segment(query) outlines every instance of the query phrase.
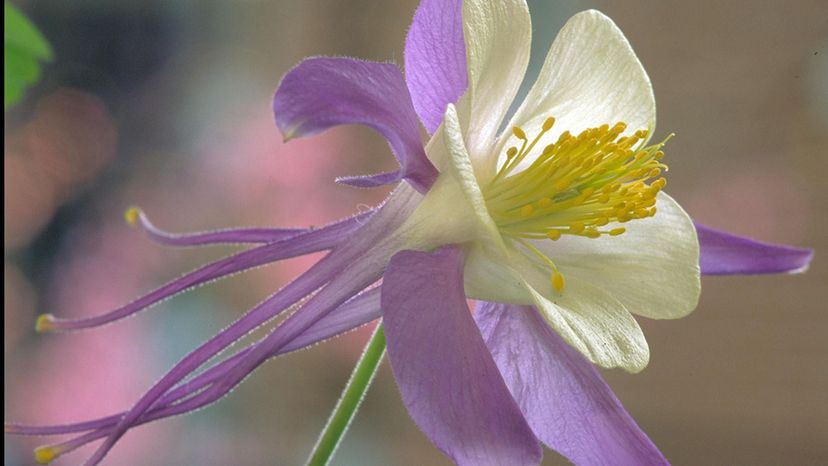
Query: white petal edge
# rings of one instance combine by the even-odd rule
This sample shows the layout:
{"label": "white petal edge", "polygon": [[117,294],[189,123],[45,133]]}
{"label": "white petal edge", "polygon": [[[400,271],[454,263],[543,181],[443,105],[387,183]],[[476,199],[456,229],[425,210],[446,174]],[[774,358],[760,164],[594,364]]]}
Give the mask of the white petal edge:
{"label": "white petal edge", "polygon": [[620,368],[631,373],[638,373],[646,367],[649,361],[649,348],[642,331],[635,319],[620,303],[607,293],[584,282],[570,279],[567,284],[567,290],[557,304],[536,292],[532,293],[535,306],[550,325],[561,337],[595,364],[605,368]]}
{"label": "white petal edge", "polygon": [[[550,48],[539,76],[525,99],[511,120],[509,128],[520,125],[530,136],[537,133],[547,117],[556,117],[555,127],[544,139],[553,142],[565,129],[575,134],[587,128],[624,121],[628,125],[627,134],[639,129],[655,130],[656,114],[655,100],[650,79],[623,33],[609,17],[595,10],[589,10],[574,15],[562,28]],[[508,140],[506,133],[489,164],[495,164]]]}
{"label": "white petal edge", "polygon": [[506,264],[485,248],[475,247],[468,252],[466,266],[466,291],[470,298],[535,306],[551,327],[568,343],[595,364],[605,368],[621,368],[629,372],[638,372],[645,368],[649,360],[649,349],[642,331],[635,319],[620,301],[607,292],[583,280],[569,277],[562,293],[555,292],[551,287],[549,270],[543,264],[536,264],[523,253],[511,247]]}
{"label": "white petal edge", "polygon": [[467,59],[469,86],[465,101],[460,104],[463,127],[467,129],[466,140],[472,161],[478,166],[477,160],[489,159],[500,126],[523,80],[529,60],[531,40],[531,20],[525,0],[464,0],[462,13]]}
{"label": "white petal edge", "polygon": [[[620,236],[592,239],[567,235],[556,241],[538,241],[533,244],[553,260],[567,279],[576,279],[587,282],[605,291],[618,300],[632,313],[655,319],[674,319],[686,316],[696,308],[701,290],[699,259],[699,244],[696,230],[691,219],[674,199],[662,192],[657,199],[657,213],[654,217],[631,221],[622,225],[628,230]],[[612,228],[620,225],[609,225],[605,228]]]}
{"label": "white petal edge", "polygon": [[457,111],[454,105],[449,104],[446,111],[443,122],[428,145],[427,153],[441,173],[414,213],[395,235],[399,234],[406,238],[407,249],[429,250],[448,244],[456,244],[474,241],[482,241],[501,251],[505,248],[496,225],[489,214],[481,191],[464,141]]}

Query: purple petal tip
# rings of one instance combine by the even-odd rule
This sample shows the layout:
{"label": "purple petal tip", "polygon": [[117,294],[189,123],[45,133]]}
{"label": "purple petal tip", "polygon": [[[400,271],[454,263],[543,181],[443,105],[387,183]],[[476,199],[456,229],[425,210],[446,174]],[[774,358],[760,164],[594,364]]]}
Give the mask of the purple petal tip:
{"label": "purple petal tip", "polygon": [[714,229],[697,223],[696,226],[701,247],[700,264],[702,273],[708,275],[724,275],[743,274],[747,275],[785,273],[791,274],[806,272],[815,252],[811,249],[766,243]]}

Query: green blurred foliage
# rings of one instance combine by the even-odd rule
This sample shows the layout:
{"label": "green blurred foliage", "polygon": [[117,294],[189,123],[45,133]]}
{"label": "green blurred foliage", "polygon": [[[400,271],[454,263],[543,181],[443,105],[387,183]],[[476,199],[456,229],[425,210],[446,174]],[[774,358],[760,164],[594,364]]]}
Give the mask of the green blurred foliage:
{"label": "green blurred foliage", "polygon": [[4,63],[5,67],[4,88],[4,108],[7,109],[21,99],[27,87],[37,82],[40,76],[40,61],[51,61],[53,55],[51,47],[44,37],[22,12],[8,2],[5,2],[4,15]]}

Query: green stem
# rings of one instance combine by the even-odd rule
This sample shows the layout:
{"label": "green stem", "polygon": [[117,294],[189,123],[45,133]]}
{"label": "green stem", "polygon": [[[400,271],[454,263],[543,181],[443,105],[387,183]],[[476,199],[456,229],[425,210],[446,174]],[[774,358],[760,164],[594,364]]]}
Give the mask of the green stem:
{"label": "green stem", "polygon": [[340,399],[335,407],[306,464],[310,466],[325,466],[329,464],[356,413],[367,391],[371,384],[385,352],[386,342],[382,322],[376,328],[363,353],[353,371]]}

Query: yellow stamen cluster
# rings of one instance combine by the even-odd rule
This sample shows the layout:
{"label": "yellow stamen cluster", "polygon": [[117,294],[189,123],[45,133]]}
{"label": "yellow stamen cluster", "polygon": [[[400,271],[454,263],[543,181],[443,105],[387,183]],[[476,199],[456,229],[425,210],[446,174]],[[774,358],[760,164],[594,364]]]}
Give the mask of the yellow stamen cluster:
{"label": "yellow stamen cluster", "polygon": [[563,234],[591,238],[622,235],[625,227],[604,228],[611,223],[623,223],[656,215],[656,197],[667,181],[659,175],[669,167],[661,162],[664,155],[661,149],[670,137],[655,145],[644,146],[650,133],[646,130],[640,130],[628,136],[621,136],[628,126],[623,122],[586,129],[576,136],[564,131],[555,142],[544,147],[533,160],[527,159],[543,137],[554,125],[555,119],[550,117],[545,120],[537,136],[530,140],[522,128],[516,127],[511,130],[521,146],[506,149],[506,158],[496,175],[482,190],[490,213],[504,236],[519,242],[549,265],[553,273],[550,281],[557,292],[564,288],[564,279],[551,260],[531,246],[525,239],[559,239]]}

